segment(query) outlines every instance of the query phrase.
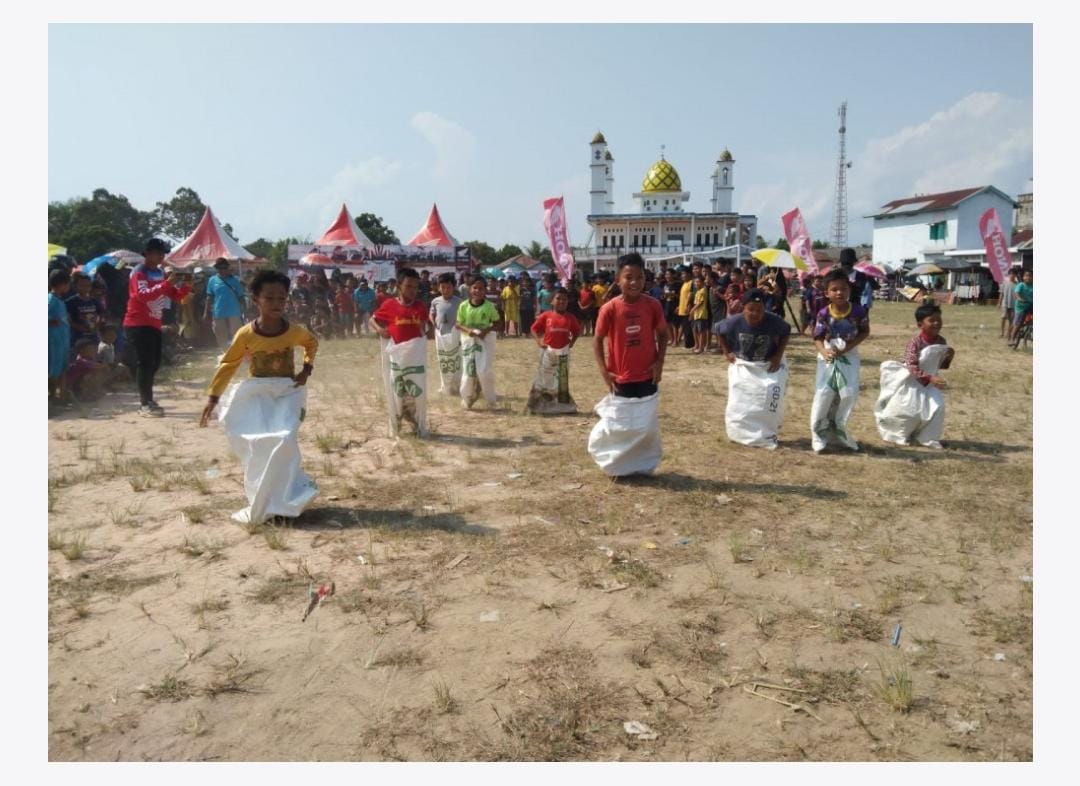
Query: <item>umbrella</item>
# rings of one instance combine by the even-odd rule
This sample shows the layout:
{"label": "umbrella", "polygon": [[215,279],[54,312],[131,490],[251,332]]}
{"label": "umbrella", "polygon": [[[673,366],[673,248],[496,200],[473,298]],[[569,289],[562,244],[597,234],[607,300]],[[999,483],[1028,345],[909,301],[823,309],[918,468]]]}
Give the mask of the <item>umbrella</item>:
{"label": "umbrella", "polygon": [[146,259],[143,256],[131,251],[121,249],[102,255],[91,260],[83,265],[82,272],[89,276],[93,277],[98,269],[101,265],[109,265],[115,269],[140,264]]}
{"label": "umbrella", "polygon": [[67,248],[52,243],[48,243],[48,252],[47,257],[50,261],[54,256],[67,254]]}
{"label": "umbrella", "polygon": [[888,277],[885,272],[868,261],[862,261],[854,264],[854,269],[874,278],[878,278],[883,279]]}
{"label": "umbrella", "polygon": [[932,263],[924,263],[917,266],[907,273],[907,275],[928,275],[944,273],[945,271],[938,266]]}
{"label": "umbrella", "polygon": [[299,264],[307,266],[334,267],[340,265],[327,255],[316,253],[309,253],[300,258]]}
{"label": "umbrella", "polygon": [[800,257],[792,254],[788,251],[771,248],[765,248],[751,252],[751,257],[770,267],[788,268],[797,269],[801,271],[807,270],[807,266],[804,260]]}

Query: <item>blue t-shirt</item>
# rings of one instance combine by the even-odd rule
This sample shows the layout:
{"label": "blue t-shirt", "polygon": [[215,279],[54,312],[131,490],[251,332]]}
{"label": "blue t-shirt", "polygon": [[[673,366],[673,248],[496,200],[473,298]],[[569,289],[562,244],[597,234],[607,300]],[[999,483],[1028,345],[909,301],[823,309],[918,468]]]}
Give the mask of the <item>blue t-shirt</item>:
{"label": "blue t-shirt", "polygon": [[243,284],[233,275],[224,280],[220,275],[216,274],[209,279],[207,286],[207,294],[212,296],[212,319],[220,319],[238,317],[243,317],[243,307],[244,297]]}
{"label": "blue t-shirt", "polygon": [[363,289],[358,287],[353,294],[353,299],[359,312],[371,314],[375,312],[376,292],[370,287]]}
{"label": "blue t-shirt", "polygon": [[1025,283],[1021,282],[1015,285],[1014,290],[1015,295],[1014,306],[1015,311],[1022,314],[1026,314],[1033,309],[1033,287]]}
{"label": "blue t-shirt", "polygon": [[717,325],[715,332],[724,337],[731,351],[739,358],[747,361],[758,362],[769,360],[776,354],[781,339],[791,334],[791,327],[785,320],[772,313],[766,312],[761,323],[756,327],[752,327],[742,313],[726,318]]}
{"label": "blue t-shirt", "polygon": [[539,313],[544,313],[553,309],[552,302],[555,290],[541,289],[537,299]]}

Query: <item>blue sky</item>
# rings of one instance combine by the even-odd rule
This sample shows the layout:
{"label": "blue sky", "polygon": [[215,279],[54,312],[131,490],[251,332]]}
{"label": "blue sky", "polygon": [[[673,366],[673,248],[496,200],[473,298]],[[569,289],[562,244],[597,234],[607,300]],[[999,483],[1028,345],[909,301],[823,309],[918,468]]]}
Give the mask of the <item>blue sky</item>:
{"label": "blue sky", "polygon": [[759,230],[771,241],[781,234],[779,214],[799,205],[816,239],[829,235],[837,149],[837,106],[848,100],[850,242],[870,241],[870,221],[861,218],[889,199],[990,183],[1013,195],[1025,189],[1032,174],[1032,36],[1030,25],[812,25],[702,24],[665,25],[49,25],[49,200],[67,199],[103,186],[147,210],[182,186],[193,187],[245,244],[259,237],[318,236],[345,200],[354,213],[375,212],[405,241],[419,228],[434,201],[458,240],[481,239],[496,245],[543,240],[541,201],[563,193],[567,201],[572,243],[581,243],[587,234],[588,142],[601,129],[615,158],[616,210],[631,210],[633,192],[663,144],[690,195],[689,210],[707,211],[712,163],[725,146],[736,156],[734,207],[759,217]]}

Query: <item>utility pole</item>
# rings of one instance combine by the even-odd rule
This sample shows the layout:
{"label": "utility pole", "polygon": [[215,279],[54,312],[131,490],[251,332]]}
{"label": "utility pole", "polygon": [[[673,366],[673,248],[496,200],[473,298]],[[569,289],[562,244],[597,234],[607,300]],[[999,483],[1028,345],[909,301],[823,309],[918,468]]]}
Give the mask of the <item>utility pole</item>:
{"label": "utility pole", "polygon": [[846,160],[846,115],[847,103],[845,99],[840,106],[838,113],[840,119],[839,136],[839,151],[835,189],[834,215],[832,224],[831,239],[832,243],[835,247],[842,248],[848,244],[847,186],[846,170],[851,167],[851,163]]}

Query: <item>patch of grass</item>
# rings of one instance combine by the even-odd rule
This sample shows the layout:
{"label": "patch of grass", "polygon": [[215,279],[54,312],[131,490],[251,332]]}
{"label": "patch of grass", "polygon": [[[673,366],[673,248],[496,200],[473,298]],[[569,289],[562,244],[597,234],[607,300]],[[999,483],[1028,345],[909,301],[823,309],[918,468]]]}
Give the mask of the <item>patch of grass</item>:
{"label": "patch of grass", "polygon": [[141,514],[143,507],[142,503],[136,503],[122,508],[118,507],[112,507],[108,508],[107,513],[108,520],[115,526],[120,527],[138,527],[139,523],[137,517]]}
{"label": "patch of grass", "polygon": [[324,432],[316,435],[315,441],[318,449],[324,453],[328,453],[340,451],[344,445],[344,441],[340,433],[334,432]]}
{"label": "patch of grass", "polygon": [[861,678],[858,669],[817,671],[802,667],[792,667],[785,672],[796,681],[796,687],[809,691],[812,696],[822,701],[835,704],[855,702],[862,697]]}
{"label": "patch of grass", "polygon": [[561,600],[554,600],[550,601],[543,601],[539,603],[536,610],[539,611],[548,611],[552,613],[557,617],[560,616],[560,613],[571,605],[572,605],[573,601]]}
{"label": "patch of grass", "polygon": [[192,614],[198,616],[208,613],[218,613],[223,611],[229,607],[229,601],[227,598],[220,596],[208,597],[197,603],[191,605],[190,609]]}
{"label": "patch of grass", "polygon": [[55,491],[50,487],[47,492],[48,513],[52,513],[54,511],[58,497]]}
{"label": "patch of grass", "polygon": [[294,597],[298,605],[306,599],[306,591],[310,582],[306,577],[295,574],[280,574],[266,578],[250,596],[256,603],[265,604],[274,604],[287,597]]}
{"label": "patch of grass", "polygon": [[151,476],[141,472],[128,477],[128,481],[133,491],[137,493],[145,491],[152,487],[153,480]]}
{"label": "patch of grass", "polygon": [[611,571],[618,579],[632,586],[651,588],[659,586],[663,580],[663,574],[642,561],[637,559],[630,560],[612,565]]}
{"label": "patch of grass", "polygon": [[430,626],[430,611],[423,600],[405,602],[405,609],[417,629],[423,631],[427,630]]}
{"label": "patch of grass", "polygon": [[58,549],[65,558],[69,561],[74,561],[82,559],[85,555],[87,548],[87,539],[84,534],[81,533],[70,536],[72,537],[63,536],[61,541],[59,542]]}
{"label": "patch of grass", "polygon": [[63,533],[50,531],[48,534],[48,549],[51,551],[61,550],[64,546],[66,542],[66,538]]}
{"label": "patch of grass", "polygon": [[519,694],[519,699],[506,717],[496,714],[504,735],[502,740],[490,746],[480,742],[479,757],[490,760],[536,761],[576,761],[588,759],[604,751],[621,739],[621,722],[625,704],[625,688],[605,681],[596,669],[594,656],[587,650],[575,647],[545,649],[525,665],[525,673],[531,685]]}
{"label": "patch of grass", "polygon": [[1025,643],[1030,644],[1032,640],[1032,617],[1026,610],[1017,610],[1012,612],[996,611],[984,607],[976,610],[973,616],[974,630],[975,635],[992,637],[996,643]]}
{"label": "patch of grass", "polygon": [[337,465],[336,462],[332,456],[326,456],[322,462],[322,475],[326,477],[334,477],[338,475]]}
{"label": "patch of grass", "polygon": [[89,450],[91,443],[89,439],[85,437],[79,437],[77,444],[78,458],[84,461],[89,458]]}
{"label": "patch of grass", "polygon": [[201,524],[205,522],[212,511],[208,506],[202,505],[194,505],[181,508],[181,512],[186,518],[189,523],[194,524]]}
{"label": "patch of grass", "polygon": [[284,550],[288,548],[289,530],[287,527],[280,527],[269,524],[262,526],[262,533],[267,546],[272,550]]}
{"label": "patch of grass", "polygon": [[139,589],[159,583],[166,576],[162,574],[154,574],[143,576],[133,576],[100,570],[93,572],[81,573],[71,579],[50,579],[49,587],[62,596],[80,596],[91,597],[95,594],[102,593],[118,597],[127,595]]}
{"label": "patch of grass", "polygon": [[189,683],[173,674],[163,678],[160,682],[140,688],[139,691],[148,698],[160,702],[178,702],[189,698],[195,694]]}
{"label": "patch of grass", "polygon": [[458,701],[452,694],[450,686],[444,681],[440,679],[434,682],[432,686],[436,711],[440,714],[449,714],[458,712],[460,708]]}
{"label": "patch of grass", "polygon": [[909,711],[913,703],[913,683],[910,671],[906,664],[899,662],[887,666],[879,660],[880,681],[878,685],[878,694],[883,701],[895,710],[905,713]]}
{"label": "patch of grass", "polygon": [[209,561],[219,558],[225,546],[224,542],[218,539],[200,538],[202,537],[194,538],[185,535],[184,541],[176,548],[182,553],[191,557],[201,557],[205,556]]}
{"label": "patch of grass", "polygon": [[880,641],[884,634],[883,625],[876,615],[861,608],[844,610],[835,610],[828,621],[830,638],[837,642],[844,642],[856,638],[860,638],[872,641]]}
{"label": "patch of grass", "polygon": [[410,648],[395,649],[380,656],[372,658],[366,668],[375,668],[388,666],[402,668],[418,668],[424,664],[424,656],[420,651]]}
{"label": "patch of grass", "polygon": [[732,531],[728,538],[728,546],[733,562],[738,563],[747,562],[751,562],[752,558],[749,553],[748,549],[748,545],[744,537]]}
{"label": "patch of grass", "polygon": [[227,662],[216,665],[213,675],[202,688],[203,694],[212,698],[225,693],[248,693],[252,691],[247,685],[251,679],[263,671],[258,668],[247,668],[244,656],[229,653]]}

